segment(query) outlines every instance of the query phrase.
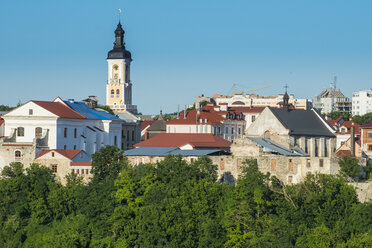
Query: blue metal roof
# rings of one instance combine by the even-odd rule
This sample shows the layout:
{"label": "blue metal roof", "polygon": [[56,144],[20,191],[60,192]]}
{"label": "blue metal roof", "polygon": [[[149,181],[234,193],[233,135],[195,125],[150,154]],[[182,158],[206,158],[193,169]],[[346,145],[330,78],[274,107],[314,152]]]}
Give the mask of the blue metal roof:
{"label": "blue metal roof", "polygon": [[169,154],[173,155],[192,156],[199,156],[212,154],[214,153],[224,151],[220,149],[200,149],[186,150],[182,150],[177,147],[138,147],[124,152],[125,156],[160,156],[158,157],[164,156],[168,156]]}
{"label": "blue metal roof", "polygon": [[262,138],[246,137],[249,139],[255,142],[260,146],[263,147],[263,151],[266,152],[271,152],[278,153],[285,156],[309,156],[302,149],[296,146],[293,150],[290,149],[271,140],[270,139]]}
{"label": "blue metal roof", "polygon": [[88,119],[97,120],[118,120],[120,121],[121,119],[105,111],[102,111],[95,109],[90,108],[85,102],[79,102],[73,101],[75,102],[69,101],[64,101],[68,106],[77,112],[84,116]]}

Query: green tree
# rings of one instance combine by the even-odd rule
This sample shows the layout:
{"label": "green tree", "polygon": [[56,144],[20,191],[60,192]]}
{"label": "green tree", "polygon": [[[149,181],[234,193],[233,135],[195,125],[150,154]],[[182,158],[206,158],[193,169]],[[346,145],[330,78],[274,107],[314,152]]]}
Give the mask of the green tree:
{"label": "green tree", "polygon": [[354,178],[358,177],[360,174],[360,168],[358,165],[358,160],[353,158],[350,156],[344,156],[339,160],[340,172],[344,175]]}
{"label": "green tree", "polygon": [[116,146],[104,146],[97,152],[92,155],[92,169],[91,171],[93,175],[93,180],[102,180],[109,176],[113,180],[118,176],[121,170],[129,165],[128,159],[124,155],[123,151]]}

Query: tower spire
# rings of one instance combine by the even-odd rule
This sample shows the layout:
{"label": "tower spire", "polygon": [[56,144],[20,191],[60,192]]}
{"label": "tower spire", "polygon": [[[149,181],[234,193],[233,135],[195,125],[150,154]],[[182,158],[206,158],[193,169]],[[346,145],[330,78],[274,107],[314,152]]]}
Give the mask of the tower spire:
{"label": "tower spire", "polygon": [[287,92],[288,86],[286,83],[284,87],[285,89],[285,94],[283,96],[283,109],[287,111],[289,110],[289,96]]}

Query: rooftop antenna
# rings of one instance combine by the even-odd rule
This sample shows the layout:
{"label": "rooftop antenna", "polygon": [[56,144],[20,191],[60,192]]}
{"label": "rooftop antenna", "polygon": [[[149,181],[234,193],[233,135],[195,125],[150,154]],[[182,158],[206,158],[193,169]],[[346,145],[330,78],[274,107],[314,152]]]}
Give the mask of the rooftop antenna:
{"label": "rooftop antenna", "polygon": [[331,112],[334,111],[335,111],[335,105],[334,101],[336,88],[337,76],[334,76],[334,80],[332,84],[331,82],[331,91],[332,95],[331,104]]}

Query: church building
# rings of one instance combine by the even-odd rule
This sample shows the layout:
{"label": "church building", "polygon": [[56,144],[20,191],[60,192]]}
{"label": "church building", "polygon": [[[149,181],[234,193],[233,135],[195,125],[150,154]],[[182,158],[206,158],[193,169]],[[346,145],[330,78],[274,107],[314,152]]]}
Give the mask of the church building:
{"label": "church building", "polygon": [[130,78],[130,66],[132,61],[132,57],[130,52],[125,48],[124,36],[125,32],[122,27],[120,20],[115,31],[115,40],[113,49],[108,52],[107,60],[108,64],[108,78],[106,88],[106,103],[112,110],[116,112],[121,113],[125,111],[129,111],[133,113],[137,113],[137,106],[132,104],[132,84]]}

